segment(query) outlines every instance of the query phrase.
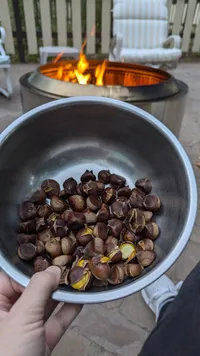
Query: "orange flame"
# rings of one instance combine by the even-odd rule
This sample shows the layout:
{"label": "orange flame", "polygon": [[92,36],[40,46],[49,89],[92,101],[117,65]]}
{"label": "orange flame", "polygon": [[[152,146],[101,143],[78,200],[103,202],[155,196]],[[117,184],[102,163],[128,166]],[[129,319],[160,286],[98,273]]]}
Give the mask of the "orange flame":
{"label": "orange flame", "polygon": [[[66,82],[70,82],[82,84],[89,84],[94,78],[96,86],[103,86],[104,84],[103,79],[106,68],[106,61],[96,67],[93,79],[92,75],[88,72],[89,68],[89,61],[88,61],[86,56],[83,52],[84,49],[87,43],[87,37],[86,37],[82,45],[79,60],[77,64],[77,68],[69,70],[72,66],[71,62],[67,64],[58,68],[56,79],[66,81]],[[57,63],[62,56],[64,52],[60,52],[54,60],[53,63]],[[94,36],[96,31],[96,27],[95,24],[92,28],[90,35]]]}

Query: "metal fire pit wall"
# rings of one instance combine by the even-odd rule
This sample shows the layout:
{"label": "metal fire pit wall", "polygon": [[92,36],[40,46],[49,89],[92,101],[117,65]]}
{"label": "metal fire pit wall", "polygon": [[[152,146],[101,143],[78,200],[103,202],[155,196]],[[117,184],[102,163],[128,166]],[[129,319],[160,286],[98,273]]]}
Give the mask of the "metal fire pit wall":
{"label": "metal fire pit wall", "polygon": [[[39,67],[35,72],[27,73],[20,78],[21,98],[24,113],[37,106],[53,100],[65,97],[80,96],[100,96],[117,99],[128,102],[141,108],[153,115],[162,122],[178,137],[179,135],[185,108],[186,99],[188,91],[188,87],[184,82],[177,80],[169,73],[161,70],[145,66],[124,63],[112,62],[107,62],[106,70],[104,76],[104,86],[97,86],[93,84],[82,85],[77,83],[71,83],[56,79],[57,72],[59,67],[70,62],[61,62],[54,64],[49,64]],[[89,72],[94,76],[94,72],[97,65],[102,64],[102,61],[90,60]],[[75,69],[77,65],[77,61],[71,61],[72,67],[69,69]]]}

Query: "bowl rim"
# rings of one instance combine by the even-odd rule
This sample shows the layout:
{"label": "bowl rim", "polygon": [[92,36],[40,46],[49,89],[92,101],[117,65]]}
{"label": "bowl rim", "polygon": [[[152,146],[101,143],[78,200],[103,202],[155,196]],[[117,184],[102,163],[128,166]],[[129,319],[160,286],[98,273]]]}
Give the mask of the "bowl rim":
{"label": "bowl rim", "polygon": [[[165,273],[175,262],[183,251],[191,235],[195,221],[197,210],[197,189],[195,175],[189,158],[181,144],[172,132],[162,123],[152,115],[137,107],[119,100],[101,97],[84,96],[82,97],[78,97],[66,98],[49,102],[37,107],[22,115],[7,127],[0,135],[0,148],[3,143],[12,133],[18,127],[25,121],[33,116],[54,108],[79,103],[89,103],[111,105],[130,112],[139,116],[157,129],[171,144],[179,156],[185,169],[188,181],[189,205],[188,215],[179,238],[170,254],[148,273],[135,280],[131,283],[127,285],[120,285],[115,289],[111,290],[99,291],[90,293],[88,292],[83,292],[59,290],[59,288],[52,294],[52,298],[58,301],[65,302],[69,302],[77,304],[83,304],[107,302],[126,297],[139,291],[155,281]],[[24,287],[25,287],[29,284],[30,278],[13,266],[3,254],[0,250],[0,266],[11,278]]]}

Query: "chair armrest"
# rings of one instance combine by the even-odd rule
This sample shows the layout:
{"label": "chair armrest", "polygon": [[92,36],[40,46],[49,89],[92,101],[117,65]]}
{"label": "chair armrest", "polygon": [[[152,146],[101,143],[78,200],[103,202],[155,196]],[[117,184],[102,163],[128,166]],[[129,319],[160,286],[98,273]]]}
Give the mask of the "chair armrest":
{"label": "chair armrest", "polygon": [[[123,44],[123,41],[122,36],[118,34],[119,35],[116,35],[111,39],[109,55],[109,59],[112,61],[120,61],[121,57],[121,52]],[[115,53],[114,51],[115,49]]]}
{"label": "chair armrest", "polygon": [[5,34],[5,29],[2,27],[0,27],[0,43],[5,43],[6,33]]}
{"label": "chair armrest", "polygon": [[165,48],[175,48],[180,49],[181,45],[181,37],[177,35],[172,35],[170,36],[165,40],[163,44]]}

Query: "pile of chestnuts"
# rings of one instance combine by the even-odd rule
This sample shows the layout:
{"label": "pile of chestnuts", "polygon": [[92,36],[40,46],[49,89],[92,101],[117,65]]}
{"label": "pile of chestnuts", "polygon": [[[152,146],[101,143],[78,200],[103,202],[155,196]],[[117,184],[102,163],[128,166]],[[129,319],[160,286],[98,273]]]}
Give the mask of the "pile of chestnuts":
{"label": "pile of chestnuts", "polygon": [[101,170],[98,174],[98,180],[92,171],[87,170],[80,178],[79,183],[72,177],[65,180],[61,191],[59,183],[52,179],[47,179],[42,182],[41,188],[34,192],[29,200],[23,202],[19,208],[19,216],[21,221],[19,225],[17,239],[18,245],[18,256],[25,261],[29,261],[33,264],[35,272],[44,271],[49,265],[55,265],[61,267],[61,284],[66,284],[79,291],[83,291],[93,286],[100,287],[110,284],[117,285],[123,282],[126,278],[139,276],[144,268],[149,266],[155,259],[154,242],[159,234],[159,227],[152,219],[154,213],[159,210],[161,204],[159,198],[151,193],[152,187],[150,180],[145,178],[137,180],[133,189],[126,185],[125,178],[116,174],[111,174],[109,170]]}

